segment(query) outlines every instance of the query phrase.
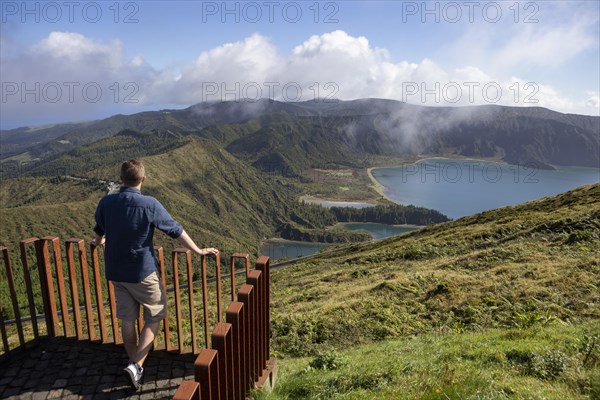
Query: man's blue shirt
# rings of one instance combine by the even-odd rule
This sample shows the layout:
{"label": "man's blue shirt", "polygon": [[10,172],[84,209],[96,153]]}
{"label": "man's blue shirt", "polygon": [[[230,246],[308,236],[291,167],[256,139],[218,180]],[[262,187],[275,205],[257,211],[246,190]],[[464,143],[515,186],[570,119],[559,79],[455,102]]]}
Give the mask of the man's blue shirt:
{"label": "man's blue shirt", "polygon": [[140,190],[130,187],[122,187],[119,193],[105,196],[100,201],[97,207],[95,215],[96,226],[93,228],[97,235],[106,235],[105,254],[105,262],[106,278],[113,281],[124,282],[140,282],[159,268],[155,255],[153,245],[154,228],[158,228],[172,238],[177,238],[183,233],[183,227],[173,219],[159,201],[152,197],[142,195]]}

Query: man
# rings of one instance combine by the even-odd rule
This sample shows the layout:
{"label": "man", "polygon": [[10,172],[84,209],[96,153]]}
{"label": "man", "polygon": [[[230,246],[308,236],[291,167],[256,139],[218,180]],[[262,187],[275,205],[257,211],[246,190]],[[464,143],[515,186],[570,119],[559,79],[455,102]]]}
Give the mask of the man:
{"label": "man", "polygon": [[[100,200],[95,213],[96,224],[94,230],[97,236],[92,243],[105,246],[105,266],[106,278],[113,282],[117,306],[117,317],[122,321],[122,334],[125,348],[129,358],[129,365],[123,370],[132,387],[138,390],[143,373],[143,364],[150,350],[160,323],[166,314],[166,296],[159,277],[159,266],[154,253],[153,242],[154,229],[158,228],[172,238],[176,238],[182,245],[199,255],[217,255],[219,250],[212,248],[199,249],[180,224],[173,219],[159,201],[152,197],[141,195],[141,186],[146,181],[145,168],[141,162],[133,159],[123,163],[121,169],[121,178],[123,185],[118,193],[105,196]],[[144,325],[138,341],[135,325],[140,305],[144,307]]]}

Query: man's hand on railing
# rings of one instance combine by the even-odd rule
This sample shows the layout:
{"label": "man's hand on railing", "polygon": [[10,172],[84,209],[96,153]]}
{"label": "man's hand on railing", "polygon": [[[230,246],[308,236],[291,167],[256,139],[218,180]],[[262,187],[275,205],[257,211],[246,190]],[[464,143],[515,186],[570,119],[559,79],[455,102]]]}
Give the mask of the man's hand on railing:
{"label": "man's hand on railing", "polygon": [[200,249],[200,253],[197,254],[201,255],[212,255],[216,256],[219,254],[219,250],[215,248],[202,248],[204,249]]}
{"label": "man's hand on railing", "polygon": [[104,247],[106,239],[105,236],[97,236],[90,241],[92,242],[90,242],[92,246],[100,246]]}

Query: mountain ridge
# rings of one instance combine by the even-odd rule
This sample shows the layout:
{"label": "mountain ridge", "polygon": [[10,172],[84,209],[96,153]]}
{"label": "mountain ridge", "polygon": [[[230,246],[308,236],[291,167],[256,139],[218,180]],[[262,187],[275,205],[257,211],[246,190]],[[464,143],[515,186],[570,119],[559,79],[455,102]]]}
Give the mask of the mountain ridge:
{"label": "mountain ridge", "polygon": [[[8,163],[16,163],[25,170],[84,144],[113,136],[126,129],[147,133],[157,130],[170,131],[183,136],[191,135],[215,139],[225,147],[244,149],[251,145],[250,141],[264,141],[260,133],[270,132],[277,136],[277,145],[263,149],[261,157],[267,157],[259,165],[279,159],[278,168],[288,168],[299,174],[298,168],[306,165],[294,165],[299,141],[305,143],[308,148],[305,154],[309,160],[332,162],[370,155],[403,155],[408,154],[453,155],[472,157],[494,157],[512,163],[528,164],[542,168],[550,168],[554,165],[568,165],[597,167],[600,163],[600,117],[566,114],[539,107],[512,107],[492,105],[457,107],[427,107],[383,99],[359,99],[350,101],[285,103],[276,101],[200,103],[181,110],[149,111],[128,116],[118,115],[97,122],[81,124],[65,124],[27,133],[18,130],[0,132],[3,150],[3,171],[10,170]],[[51,139],[28,147],[23,136],[36,137]],[[286,128],[299,137],[285,137]],[[69,130],[59,136],[60,129]],[[273,127],[284,128],[280,133]],[[256,157],[250,162],[257,162],[260,157]],[[243,155],[244,151],[240,150],[236,155]],[[330,150],[324,152],[323,148],[328,146]],[[342,149],[339,154],[333,149]]]}

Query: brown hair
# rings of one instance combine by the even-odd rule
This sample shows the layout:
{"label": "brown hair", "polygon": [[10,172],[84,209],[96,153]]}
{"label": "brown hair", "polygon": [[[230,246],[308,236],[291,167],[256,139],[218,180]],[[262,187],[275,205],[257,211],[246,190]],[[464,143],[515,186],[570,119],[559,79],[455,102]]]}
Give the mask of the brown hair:
{"label": "brown hair", "polygon": [[123,163],[121,167],[121,179],[123,183],[128,186],[137,186],[142,180],[145,175],[145,170],[144,166],[139,160],[132,159]]}

